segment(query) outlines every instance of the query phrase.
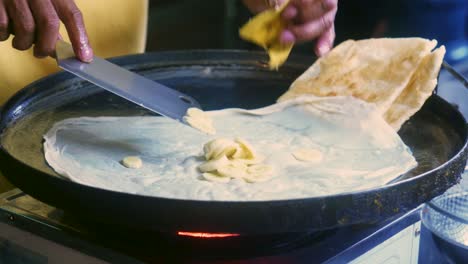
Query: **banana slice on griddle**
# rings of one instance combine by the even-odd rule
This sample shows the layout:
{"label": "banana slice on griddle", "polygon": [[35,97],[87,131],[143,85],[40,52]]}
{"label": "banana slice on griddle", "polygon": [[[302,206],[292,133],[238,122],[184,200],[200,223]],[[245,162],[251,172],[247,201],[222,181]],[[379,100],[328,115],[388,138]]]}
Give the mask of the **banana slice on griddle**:
{"label": "banana slice on griddle", "polygon": [[218,168],[218,174],[224,176],[224,177],[235,178],[244,178],[246,175],[247,169],[247,165],[242,163],[231,161],[230,163],[225,166]]}
{"label": "banana slice on griddle", "polygon": [[254,159],[256,155],[256,154],[253,148],[249,143],[242,139],[238,138],[236,138],[234,142],[238,144],[238,147],[236,153],[235,152],[233,156],[234,158],[243,159]]}
{"label": "banana slice on griddle", "polygon": [[244,177],[244,180],[250,183],[258,182],[262,182],[267,180],[270,179],[273,173],[273,169],[272,166],[264,164],[256,164],[258,165],[253,165],[248,167],[247,171],[247,175],[248,176]]}
{"label": "banana slice on griddle", "polygon": [[186,114],[183,118],[185,122],[194,128],[199,130],[207,134],[213,135],[216,134],[216,130],[214,127],[212,119],[203,111],[197,108],[189,108],[186,113]]}
{"label": "banana slice on griddle", "polygon": [[203,178],[210,181],[222,182],[226,182],[233,178],[241,178],[250,183],[265,181],[272,177],[273,171],[272,167],[262,163],[265,159],[265,157],[256,153],[253,147],[245,140],[238,138],[234,140],[219,138],[206,143],[203,148],[204,156],[207,161],[197,167],[203,174]]}
{"label": "banana slice on griddle", "polygon": [[137,169],[142,167],[142,160],[137,156],[128,156],[124,158],[123,158],[121,162],[121,164],[128,168],[130,168]]}
{"label": "banana slice on griddle", "polygon": [[225,183],[230,181],[230,178],[226,177],[223,177],[213,173],[210,173],[206,172],[202,174],[202,175],[205,180],[216,182]]}
{"label": "banana slice on griddle", "polygon": [[220,139],[215,139],[205,144],[203,148],[205,155],[206,160],[218,159],[222,156],[230,157],[236,152],[238,147],[236,143],[231,140],[222,138],[218,138]]}
{"label": "banana slice on griddle", "polygon": [[229,160],[224,156],[223,156],[218,159],[209,160],[202,164],[198,166],[198,169],[202,172],[209,172],[218,170],[218,169],[226,166],[229,164]]}

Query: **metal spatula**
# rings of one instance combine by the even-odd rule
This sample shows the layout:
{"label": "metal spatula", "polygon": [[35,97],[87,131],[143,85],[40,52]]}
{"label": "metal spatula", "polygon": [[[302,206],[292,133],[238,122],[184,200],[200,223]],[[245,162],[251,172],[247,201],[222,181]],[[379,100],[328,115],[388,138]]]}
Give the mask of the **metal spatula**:
{"label": "metal spatula", "polygon": [[199,103],[191,97],[125,69],[98,57],[94,57],[93,63],[85,63],[76,59],[71,44],[58,39],[56,47],[56,54],[58,65],[63,69],[71,73],[111,92],[143,107],[162,115],[179,121],[184,123],[183,118],[186,113],[188,108],[195,107],[200,108]]}

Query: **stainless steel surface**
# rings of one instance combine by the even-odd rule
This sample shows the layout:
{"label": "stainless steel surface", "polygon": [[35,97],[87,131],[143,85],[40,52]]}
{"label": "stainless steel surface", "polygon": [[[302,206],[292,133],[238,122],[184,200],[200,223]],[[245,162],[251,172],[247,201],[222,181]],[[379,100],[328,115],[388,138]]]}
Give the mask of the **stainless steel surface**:
{"label": "stainless steel surface", "polygon": [[468,256],[468,191],[460,191],[458,192],[448,192],[445,194],[435,198],[424,206],[421,212],[421,216],[422,222],[427,229],[432,233],[432,237],[438,249],[446,259],[448,263],[465,263]]}
{"label": "stainless steel surface", "polygon": [[[453,71],[445,70],[447,71],[441,71],[439,78],[439,81],[437,89],[437,94],[449,102],[457,106],[459,110],[464,116],[468,121],[468,90],[466,86],[460,84],[460,79],[466,80],[468,76],[468,60],[465,61],[452,66],[452,69],[454,69],[464,78],[459,78],[459,76],[454,76]],[[467,82],[462,81],[463,84]]]}
{"label": "stainless steel surface", "polygon": [[[64,215],[63,211],[41,202],[26,194],[19,189],[13,189],[13,190],[0,194],[0,209],[2,209],[25,217],[36,222],[44,224],[48,226],[60,229],[67,228],[77,231],[79,231],[77,226],[70,223]],[[12,221],[16,219],[8,219]]]}
{"label": "stainless steel surface", "polygon": [[458,72],[450,65],[445,61],[443,63],[444,68],[456,79],[462,83],[465,87],[466,88],[468,89],[468,80],[462,75]]}
{"label": "stainless steel surface", "polygon": [[188,108],[195,107],[200,108],[199,103],[188,95],[184,94],[148,79],[138,74],[134,73],[98,57],[94,57],[93,63],[84,63],[76,59],[72,49],[71,45],[63,41],[59,40],[56,47],[57,57],[57,61],[60,67],[69,72],[111,92],[143,107],[162,115],[179,121],[183,123],[183,118]]}

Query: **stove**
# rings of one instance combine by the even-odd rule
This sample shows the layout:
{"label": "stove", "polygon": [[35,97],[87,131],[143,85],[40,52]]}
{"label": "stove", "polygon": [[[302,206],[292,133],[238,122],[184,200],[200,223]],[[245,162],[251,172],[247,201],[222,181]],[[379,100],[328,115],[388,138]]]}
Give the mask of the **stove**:
{"label": "stove", "polygon": [[419,207],[405,214],[400,214],[384,222],[367,225],[358,225],[319,232],[313,232],[297,234],[277,234],[257,236],[242,236],[235,234],[213,234],[180,232],[172,234],[150,233],[142,233],[135,230],[123,230],[107,226],[97,226],[59,209],[54,208],[35,199],[18,189],[0,195],[0,263],[65,263],[104,263],[172,263],[176,262],[191,263],[363,263],[377,263],[394,260],[398,263],[418,263],[420,230]]}

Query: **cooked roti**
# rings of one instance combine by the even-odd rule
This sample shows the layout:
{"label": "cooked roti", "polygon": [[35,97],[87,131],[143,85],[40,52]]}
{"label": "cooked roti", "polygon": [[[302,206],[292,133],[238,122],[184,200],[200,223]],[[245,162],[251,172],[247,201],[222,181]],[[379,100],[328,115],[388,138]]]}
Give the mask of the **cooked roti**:
{"label": "cooked roti", "polygon": [[350,40],[346,41],[336,47],[325,56],[319,59],[296,80],[292,84],[287,92],[277,100],[282,101],[306,94],[312,94],[318,96],[352,96],[370,103],[374,103],[387,122],[396,130],[410,117],[419,110],[425,101],[431,94],[437,83],[437,76],[445,51],[443,46],[431,52],[437,45],[437,41],[420,38],[380,38],[382,39]]}
{"label": "cooked roti", "polygon": [[395,130],[399,130],[403,123],[407,120],[419,110],[427,99],[432,93],[437,84],[437,78],[443,59],[445,52],[445,47],[442,46],[424,58],[411,78],[408,84],[402,92],[392,104],[388,110],[384,114],[384,118]]}

